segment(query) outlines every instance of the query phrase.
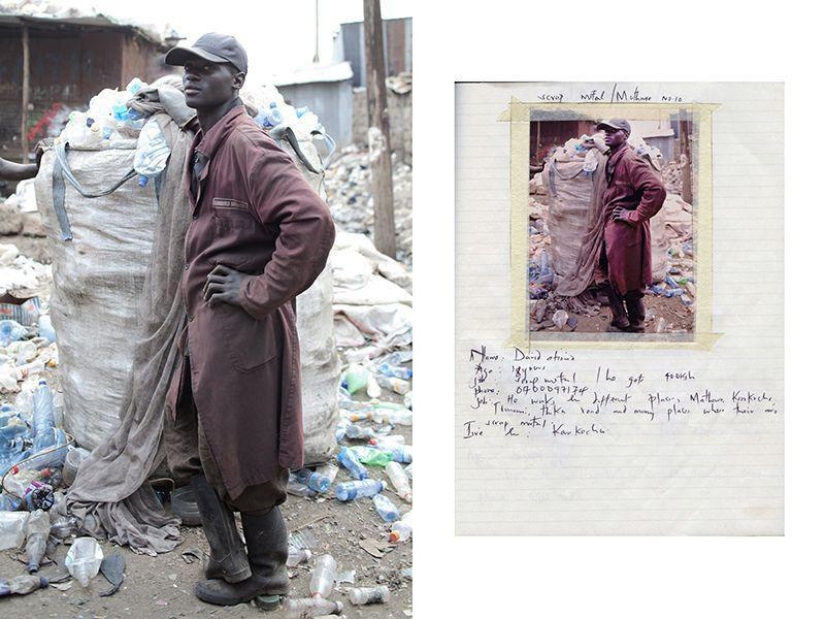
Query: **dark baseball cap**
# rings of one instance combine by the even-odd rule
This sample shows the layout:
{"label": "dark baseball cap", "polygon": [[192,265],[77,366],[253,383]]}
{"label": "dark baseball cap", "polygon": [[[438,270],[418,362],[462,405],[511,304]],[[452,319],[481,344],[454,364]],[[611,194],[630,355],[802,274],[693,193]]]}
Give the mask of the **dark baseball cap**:
{"label": "dark baseball cap", "polygon": [[248,67],[246,52],[234,36],[217,33],[207,33],[202,36],[190,47],[178,46],[169,51],[165,57],[165,63],[169,65],[182,66],[189,60],[194,57],[218,63],[230,63],[245,74]]}
{"label": "dark baseball cap", "polygon": [[616,130],[624,130],[628,136],[631,132],[631,127],[630,123],[626,119],[611,119],[608,121],[601,121],[597,126],[597,131],[606,128],[610,128]]}

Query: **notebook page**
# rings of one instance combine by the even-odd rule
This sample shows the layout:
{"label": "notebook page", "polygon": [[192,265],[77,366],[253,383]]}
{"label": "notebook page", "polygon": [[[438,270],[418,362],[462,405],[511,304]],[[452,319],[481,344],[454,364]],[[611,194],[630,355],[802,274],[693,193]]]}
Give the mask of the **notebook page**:
{"label": "notebook page", "polygon": [[[774,83],[644,83],[640,84],[462,83],[456,85],[456,533],[462,535],[780,535],[784,532],[783,409],[783,85]],[[529,169],[531,153],[538,149],[530,118],[567,124],[619,117],[642,125],[657,119],[689,119],[693,184],[689,244],[681,244],[692,263],[690,294],[685,293],[685,322],[655,332],[656,316],[648,318],[645,335],[571,330],[569,321],[554,329],[548,315],[538,326],[529,297]],[[645,296],[647,310],[668,301]],[[667,136],[657,143],[669,149]]]}

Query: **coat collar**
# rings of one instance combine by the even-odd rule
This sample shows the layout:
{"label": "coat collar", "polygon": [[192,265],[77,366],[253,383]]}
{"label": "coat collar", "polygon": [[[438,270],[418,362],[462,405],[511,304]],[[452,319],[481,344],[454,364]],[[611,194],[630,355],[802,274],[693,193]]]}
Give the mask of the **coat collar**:
{"label": "coat collar", "polygon": [[238,105],[225,114],[219,121],[204,134],[202,129],[198,131],[194,141],[195,145],[194,149],[198,152],[202,154],[208,159],[212,159],[214,154],[232,131],[243,119],[247,115],[244,105]]}

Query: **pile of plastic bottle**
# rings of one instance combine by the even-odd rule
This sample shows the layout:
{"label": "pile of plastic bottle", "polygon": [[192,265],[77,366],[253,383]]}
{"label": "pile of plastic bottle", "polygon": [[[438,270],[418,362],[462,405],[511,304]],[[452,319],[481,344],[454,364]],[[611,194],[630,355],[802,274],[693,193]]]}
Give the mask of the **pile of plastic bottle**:
{"label": "pile of plastic bottle", "polygon": [[146,120],[127,106],[127,102],[140,90],[147,87],[146,83],[135,77],[123,91],[111,89],[105,89],[90,99],[87,112],[74,111],[69,114],[68,123],[55,142],[67,142],[74,148],[93,150],[102,148],[105,142],[112,143],[135,139],[137,133],[143,126]]}
{"label": "pile of plastic bottle", "polygon": [[[307,468],[292,472],[288,489],[291,494],[312,498],[332,491],[339,501],[347,502],[370,497],[378,514],[385,523],[396,523],[402,518],[401,509],[385,492],[391,488],[401,502],[412,503],[412,471],[413,450],[402,434],[392,434],[396,426],[412,426],[412,395],[411,386],[412,370],[404,364],[412,360],[412,351],[397,351],[371,361],[349,364],[343,372],[339,392],[340,419],[335,431],[340,449],[335,459],[313,470]],[[385,388],[400,396],[404,396],[404,405],[380,399]],[[334,483],[341,466],[347,471],[352,480]],[[358,400],[353,397],[365,392],[369,400]],[[379,479],[372,471],[381,471],[386,479]],[[410,536],[399,535],[392,541],[403,541]]]}

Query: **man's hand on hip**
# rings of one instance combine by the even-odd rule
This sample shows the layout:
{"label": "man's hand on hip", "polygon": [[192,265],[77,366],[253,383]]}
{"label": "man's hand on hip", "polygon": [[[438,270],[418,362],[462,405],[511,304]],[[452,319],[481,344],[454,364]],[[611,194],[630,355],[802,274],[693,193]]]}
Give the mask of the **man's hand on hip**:
{"label": "man's hand on hip", "polygon": [[622,221],[628,224],[632,225],[632,222],[629,218],[630,211],[621,207],[616,207],[613,211],[612,217],[614,221]]}
{"label": "man's hand on hip", "polygon": [[207,306],[212,307],[220,302],[240,306],[240,288],[246,276],[245,274],[223,265],[218,265],[209,273],[204,289],[204,296]]}

